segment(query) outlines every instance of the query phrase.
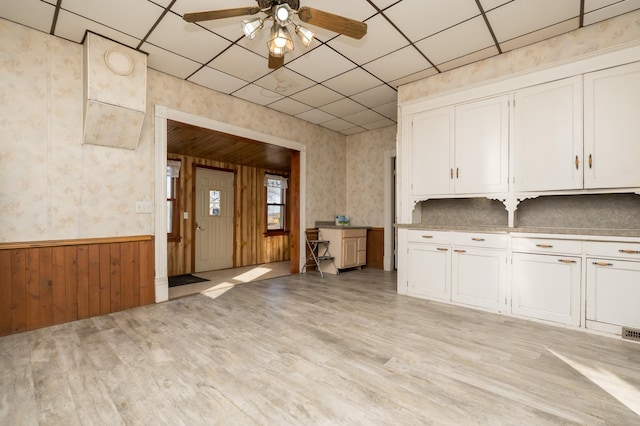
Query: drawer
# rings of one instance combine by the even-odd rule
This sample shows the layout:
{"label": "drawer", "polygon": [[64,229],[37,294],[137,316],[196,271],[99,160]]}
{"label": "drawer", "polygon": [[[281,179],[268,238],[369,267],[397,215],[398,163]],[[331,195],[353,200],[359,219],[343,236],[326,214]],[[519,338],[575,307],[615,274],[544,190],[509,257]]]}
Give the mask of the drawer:
{"label": "drawer", "polygon": [[639,260],[640,262],[640,243],[608,242],[585,242],[585,251],[588,256],[609,257],[614,257],[626,259]]}
{"label": "drawer", "polygon": [[582,254],[582,241],[530,238],[512,238],[512,251],[521,252],[550,253],[557,253]]}
{"label": "drawer", "polygon": [[344,229],[342,234],[343,238],[351,238],[366,237],[367,231],[367,229]]}
{"label": "drawer", "polygon": [[451,232],[443,231],[433,231],[424,229],[426,230],[408,230],[408,241],[415,242],[427,243],[440,244],[451,244]]}
{"label": "drawer", "polygon": [[454,245],[459,246],[481,247],[486,248],[507,248],[508,246],[509,237],[507,234],[491,233],[468,233],[456,232],[453,236]]}

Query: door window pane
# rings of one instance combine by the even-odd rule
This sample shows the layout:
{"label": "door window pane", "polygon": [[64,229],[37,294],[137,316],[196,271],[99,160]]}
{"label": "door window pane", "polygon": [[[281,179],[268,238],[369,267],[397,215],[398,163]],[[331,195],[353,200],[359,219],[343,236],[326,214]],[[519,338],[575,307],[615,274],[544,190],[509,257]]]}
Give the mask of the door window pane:
{"label": "door window pane", "polygon": [[210,190],[209,205],[209,215],[212,216],[220,216],[221,209],[220,202],[220,191],[214,190]]}

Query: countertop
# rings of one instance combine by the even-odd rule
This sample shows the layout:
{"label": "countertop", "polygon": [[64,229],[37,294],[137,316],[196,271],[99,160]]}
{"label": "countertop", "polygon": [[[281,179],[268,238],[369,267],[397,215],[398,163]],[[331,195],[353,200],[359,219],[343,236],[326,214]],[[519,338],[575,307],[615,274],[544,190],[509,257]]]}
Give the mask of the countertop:
{"label": "countertop", "polygon": [[470,225],[462,226],[450,226],[422,224],[397,224],[396,227],[403,229],[424,229],[450,231],[477,232],[533,233],[546,234],[571,235],[596,236],[604,236],[634,238],[640,238],[640,229],[602,229],[580,228],[558,228],[518,227],[496,226],[474,226]]}
{"label": "countertop", "polygon": [[345,225],[338,225],[333,224],[329,225],[320,225],[316,226],[320,229],[322,228],[327,229],[369,229],[372,227],[368,226],[359,226],[349,225],[343,226]]}

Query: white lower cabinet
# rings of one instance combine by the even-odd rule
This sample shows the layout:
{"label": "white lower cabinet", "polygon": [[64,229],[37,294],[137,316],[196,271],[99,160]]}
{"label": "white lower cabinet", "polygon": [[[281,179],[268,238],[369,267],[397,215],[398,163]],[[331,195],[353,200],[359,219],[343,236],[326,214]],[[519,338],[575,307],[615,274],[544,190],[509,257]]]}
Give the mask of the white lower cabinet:
{"label": "white lower cabinet", "polygon": [[512,299],[512,313],[528,317],[556,322],[579,327],[581,318],[580,302],[581,298],[581,258],[572,256],[549,255],[525,253],[512,253],[512,279],[511,283]]}
{"label": "white lower cabinet", "polygon": [[450,282],[451,260],[451,252],[449,248],[431,244],[419,243],[408,243],[408,286],[407,291],[408,295],[438,300],[446,301],[450,300]]}
{"label": "white lower cabinet", "polygon": [[451,300],[456,302],[497,311],[503,310],[506,305],[506,294],[507,276],[506,272],[507,260],[506,250],[500,250],[456,247],[453,252],[453,271]]}

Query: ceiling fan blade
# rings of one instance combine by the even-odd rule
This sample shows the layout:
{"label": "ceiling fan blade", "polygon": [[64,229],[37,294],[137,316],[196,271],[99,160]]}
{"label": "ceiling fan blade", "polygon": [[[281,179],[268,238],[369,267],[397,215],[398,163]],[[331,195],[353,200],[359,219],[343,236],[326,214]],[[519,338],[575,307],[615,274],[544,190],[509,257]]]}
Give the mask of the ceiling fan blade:
{"label": "ceiling fan blade", "polygon": [[270,54],[269,55],[268,67],[271,69],[277,69],[283,66],[284,64],[284,55],[277,57]]}
{"label": "ceiling fan blade", "polygon": [[252,15],[260,12],[260,7],[245,7],[243,8],[238,8],[228,9],[209,11],[186,13],[183,15],[183,19],[188,22],[196,22],[212,20],[233,17],[248,15]]}
{"label": "ceiling fan blade", "polygon": [[367,24],[327,12],[307,7],[301,7],[298,11],[298,15],[301,21],[335,32],[340,33],[351,38],[360,39],[367,33]]}

